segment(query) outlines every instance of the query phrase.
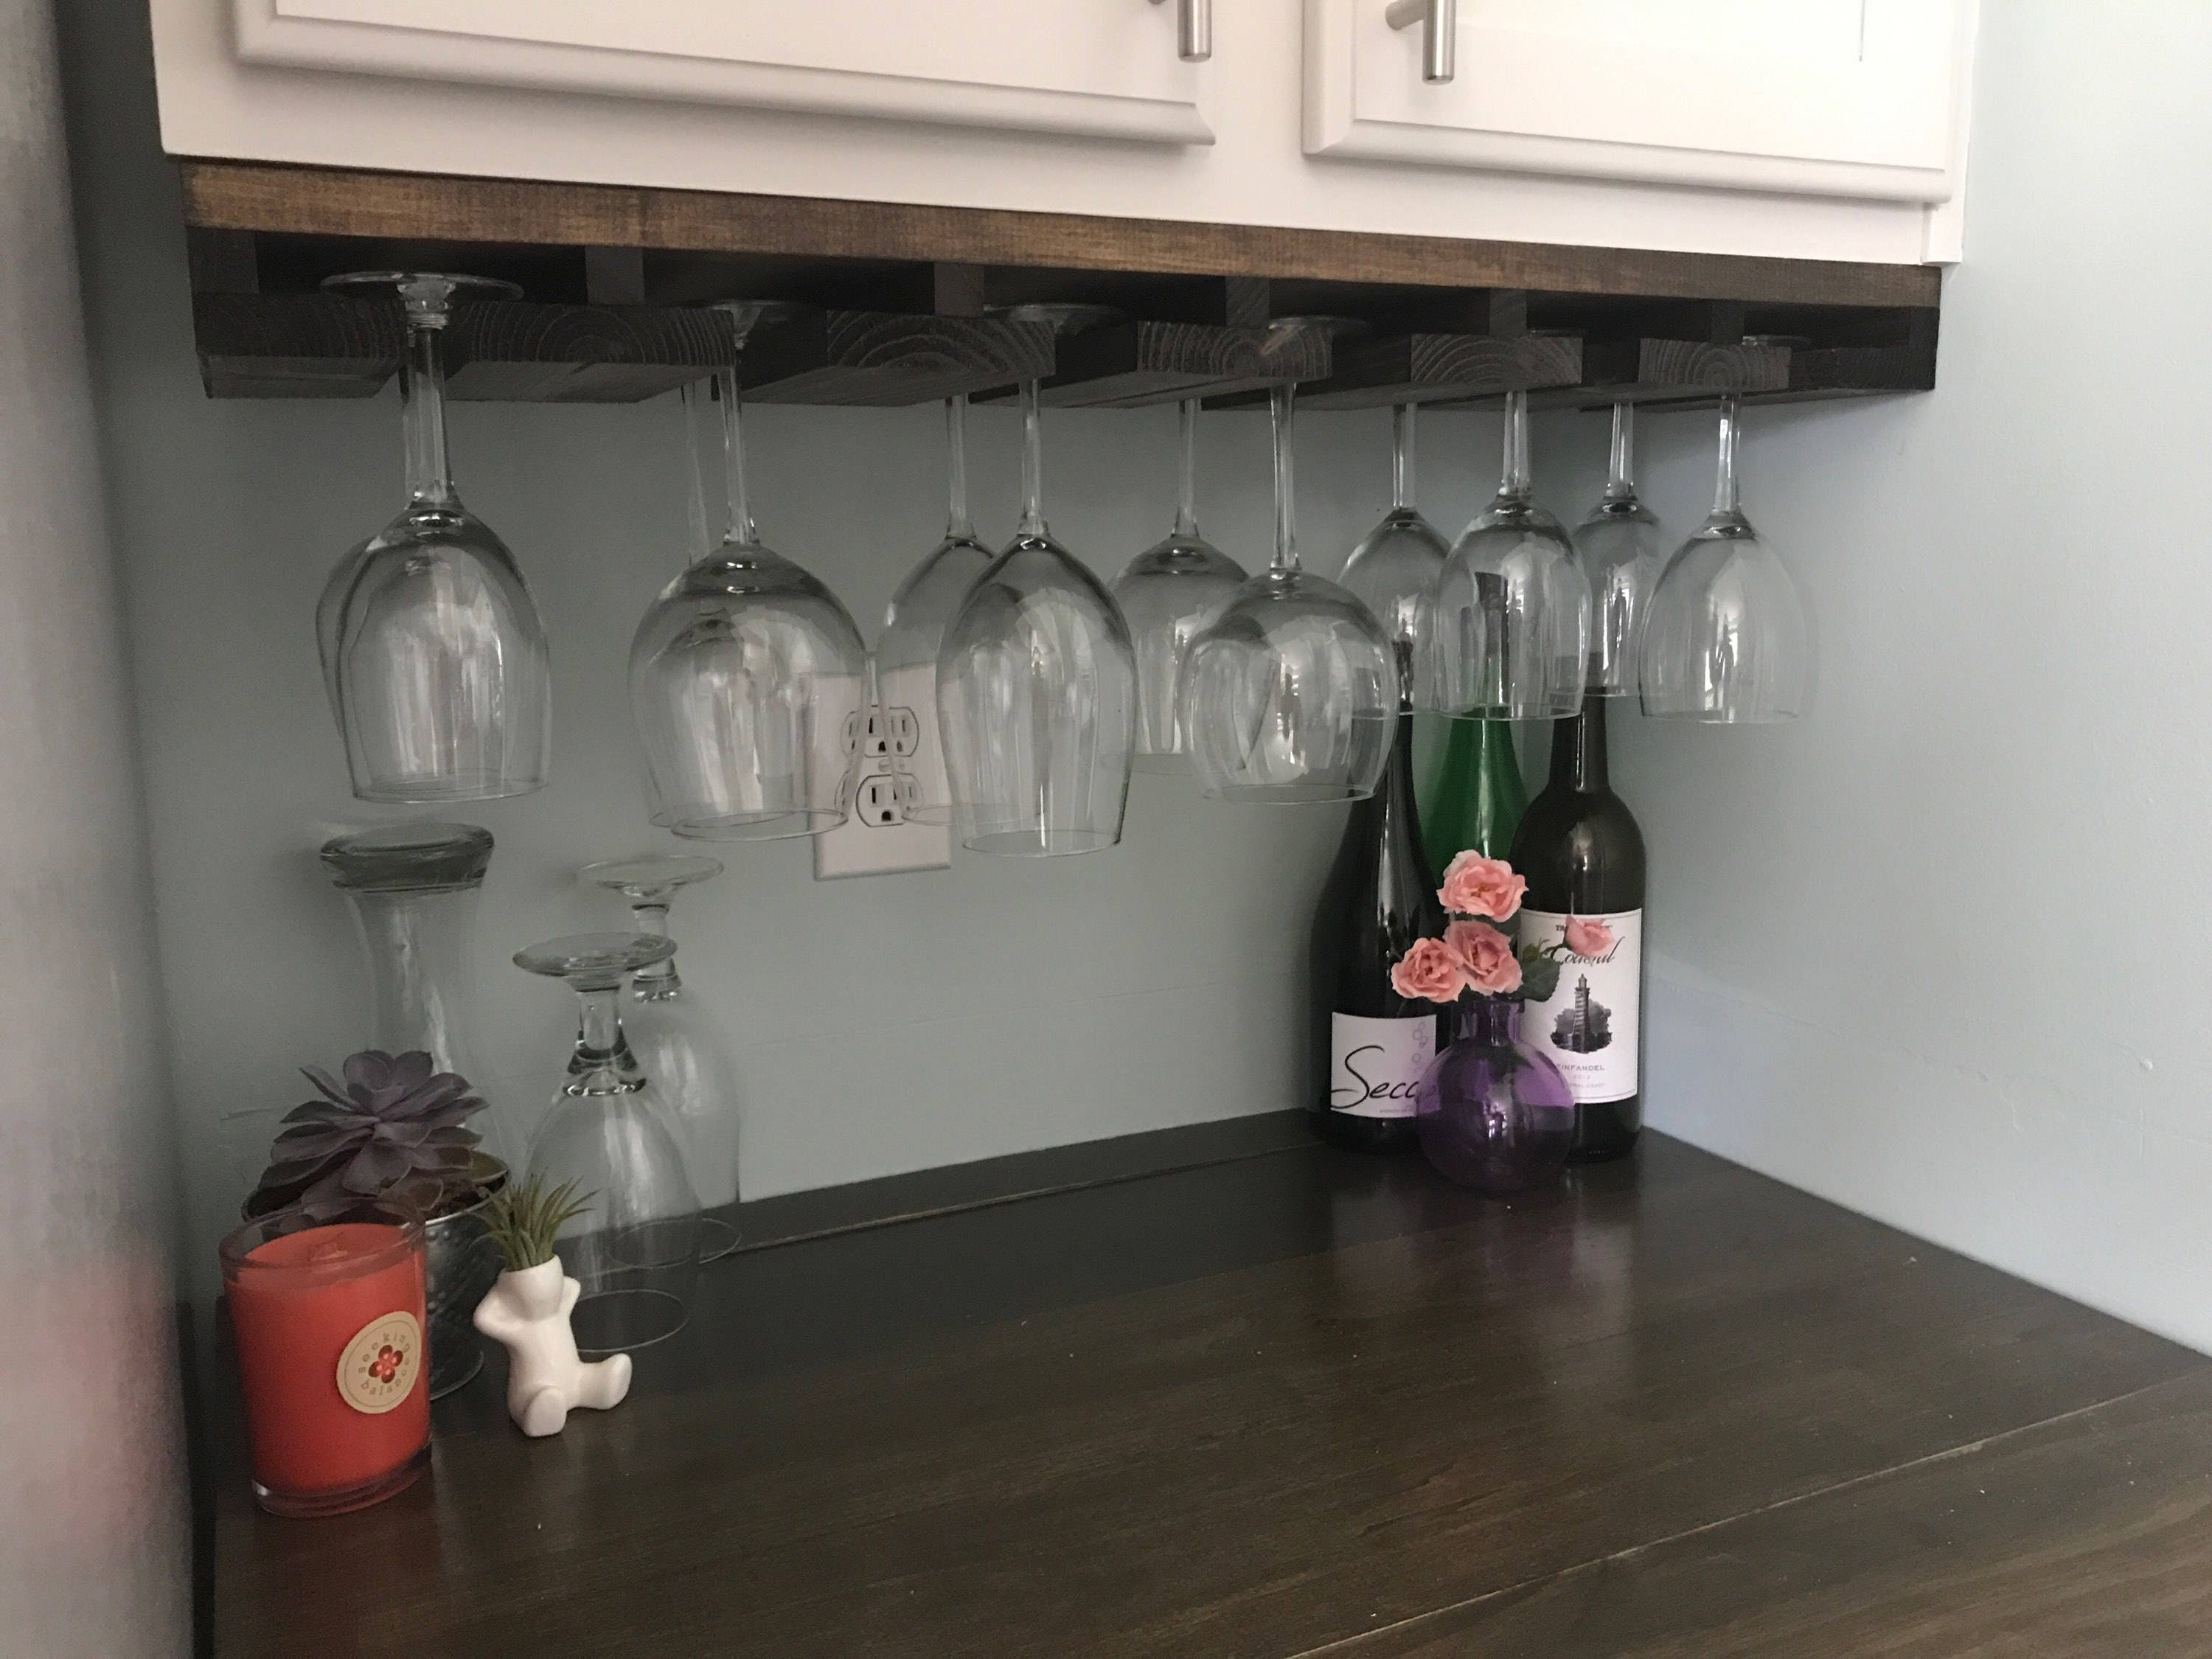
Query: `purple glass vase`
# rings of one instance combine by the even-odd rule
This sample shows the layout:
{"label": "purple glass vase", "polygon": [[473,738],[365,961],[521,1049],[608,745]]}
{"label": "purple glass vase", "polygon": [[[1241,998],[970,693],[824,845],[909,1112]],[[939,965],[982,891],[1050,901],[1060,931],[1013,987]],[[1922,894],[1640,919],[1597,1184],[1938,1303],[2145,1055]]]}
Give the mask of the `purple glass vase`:
{"label": "purple glass vase", "polygon": [[1522,1005],[1517,999],[1468,994],[1455,1006],[1456,1034],[1450,1045],[1435,1058],[1416,1087],[1415,1131],[1428,1161],[1449,1180],[1479,1192],[1506,1194],[1555,1180],[1565,1165],[1576,1121],[1572,1097],[1565,1078],[1547,1057],[1519,1039]]}

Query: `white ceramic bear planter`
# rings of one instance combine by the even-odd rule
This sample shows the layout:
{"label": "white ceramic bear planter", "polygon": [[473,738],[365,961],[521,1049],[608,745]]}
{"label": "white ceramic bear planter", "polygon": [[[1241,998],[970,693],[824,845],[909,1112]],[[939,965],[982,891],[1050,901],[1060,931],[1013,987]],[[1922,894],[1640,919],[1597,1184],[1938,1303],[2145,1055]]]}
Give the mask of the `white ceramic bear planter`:
{"label": "white ceramic bear planter", "polygon": [[559,1434],[571,1409],[611,1409],[625,1397],[632,1377],[632,1362],[626,1353],[586,1363],[579,1356],[569,1319],[580,1291],[578,1281],[565,1275],[557,1257],[525,1269],[504,1271],[472,1316],[477,1329],[504,1346],[511,1358],[507,1403],[512,1419],[525,1433],[534,1437]]}

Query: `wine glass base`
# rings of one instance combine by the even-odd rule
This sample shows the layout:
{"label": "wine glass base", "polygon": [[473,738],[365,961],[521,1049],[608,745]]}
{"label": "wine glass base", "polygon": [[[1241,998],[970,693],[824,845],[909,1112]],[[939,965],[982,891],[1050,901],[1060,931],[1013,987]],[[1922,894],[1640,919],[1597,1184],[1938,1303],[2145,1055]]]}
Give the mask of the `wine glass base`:
{"label": "wine glass base", "polygon": [[1024,830],[979,833],[963,839],[962,845],[968,850],[996,856],[1026,857],[1062,856],[1103,851],[1119,843],[1119,832]]}
{"label": "wine glass base", "polygon": [[684,1301],[670,1292],[644,1288],[618,1287],[583,1295],[572,1311],[571,1322],[580,1355],[589,1358],[636,1351],[676,1336],[688,1321],[688,1309]]}

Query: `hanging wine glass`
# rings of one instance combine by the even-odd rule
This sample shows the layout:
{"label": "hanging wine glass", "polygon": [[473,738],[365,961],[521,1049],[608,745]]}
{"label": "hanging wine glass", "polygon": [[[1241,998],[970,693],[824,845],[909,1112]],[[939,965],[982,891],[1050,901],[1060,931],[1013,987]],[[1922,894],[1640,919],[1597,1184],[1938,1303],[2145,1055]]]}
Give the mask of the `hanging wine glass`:
{"label": "hanging wine glass", "polygon": [[1590,607],[1589,586],[1569,538],[1555,519],[1534,503],[1531,487],[1526,393],[1507,393],[1503,478],[1492,504],[1460,536],[1438,579],[1433,621],[1434,672],[1419,690],[1423,705],[1449,714],[1521,720],[1562,718],[1577,712],[1583,692]]}
{"label": "hanging wine glass", "polygon": [[1180,403],[1179,507],[1170,535],[1133,560],[1111,586],[1131,630],[1138,673],[1139,732],[1134,766],[1150,771],[1180,771],[1188,766],[1188,744],[1177,720],[1176,695],[1183,655],[1196,629],[1246,577],[1241,566],[1202,538],[1195,515],[1195,445],[1200,401],[1193,398]]}
{"label": "hanging wine glass", "polygon": [[631,1051],[622,1026],[621,993],[626,977],[674,955],[672,940],[645,934],[602,933],[556,939],[518,952],[514,961],[527,972],[567,980],[580,998],[580,1032],[566,1076],[534,1140],[529,1171],[551,1187],[571,1182],[586,1206],[562,1228],[556,1247],[566,1273],[581,1286],[571,1319],[579,1349],[593,1354],[634,1350],[674,1335],[686,1320],[698,1268],[700,1206],[666,1110]]}
{"label": "hanging wine glass", "polygon": [[969,591],[995,556],[978,538],[969,512],[964,435],[968,398],[963,395],[945,399],[948,495],[947,525],[941,542],[907,575],[890,600],[873,660],[879,682],[873,704],[888,728],[892,709],[915,710],[916,752],[907,770],[914,780],[903,807],[908,821],[947,825],[952,817],[950,785],[945,781],[941,729],[937,717],[936,672],[945,630]]}
{"label": "hanging wine glass", "polygon": [[1292,464],[1294,388],[1286,383],[1272,389],[1276,521],[1274,560],[1268,569],[1243,583],[1194,638],[1186,654],[1180,696],[1183,723],[1206,793],[1224,800],[1287,805],[1360,799],[1372,794],[1389,757],[1401,686],[1395,649],[1381,623],[1352,592],[1300,568],[1296,542]]}
{"label": "hanging wine glass", "polygon": [[514,284],[465,276],[367,271],[328,278],[327,291],[395,290],[406,312],[407,351],[400,371],[408,503],[395,520],[342,558],[325,586],[317,609],[318,642],[328,694],[343,738],[354,794],[363,800],[428,804],[496,798],[532,792],[546,781],[551,732],[549,652],[538,611],[510,551],[459,500],[451,477],[445,422],[442,337],[458,298],[515,297]]}
{"label": "hanging wine glass", "polygon": [[[728,1209],[738,1201],[739,1112],[734,1067],[720,1024],[685,986],[673,956],[639,969],[630,981],[631,996],[625,1026],[630,1048],[672,1118],[693,1188],[704,1210]],[[721,875],[724,866],[711,857],[666,855],[604,861],[586,866],[580,878],[626,896],[638,933],[669,938],[669,913],[676,892],[684,886]],[[700,1260],[703,1266],[732,1252],[739,1243],[738,1229],[723,1215],[704,1214],[700,1224]]]}
{"label": "hanging wine glass", "polygon": [[1740,509],[1736,469],[1739,423],[1738,399],[1731,395],[1721,399],[1716,492],[1711,514],[1668,562],[1651,595],[1640,658],[1642,702],[1646,714],[1713,723],[1759,723],[1795,719],[1805,710],[1815,675],[1813,637],[1805,605],[1790,571],[1755,532]]}
{"label": "hanging wine glass", "polygon": [[1339,580],[1344,586],[1359,598],[1382,624],[1396,648],[1402,701],[1418,701],[1416,684],[1434,678],[1433,611],[1435,586],[1448,553],[1448,543],[1413,506],[1416,405],[1398,404],[1393,410],[1393,502],[1384,516],[1354,550]]}
{"label": "hanging wine glass", "polygon": [[1601,498],[1573,532],[1573,544],[1590,585],[1593,615],[1588,687],[1603,696],[1627,696],[1638,689],[1641,637],[1650,599],[1665,561],[1658,518],[1638,498],[1632,481],[1634,404],[1624,400],[1613,404],[1608,477]]}
{"label": "hanging wine glass", "polygon": [[[1127,625],[1107,588],[1053,538],[1042,514],[1040,386],[1034,379],[1022,383],[1024,509],[1015,538],[972,585],[945,635],[938,666],[937,695],[957,824],[964,847],[1008,855],[1045,856],[1086,853],[1120,841],[1136,734],[1135,664]],[[1115,314],[1098,307],[1018,307],[1005,313],[1016,321],[1046,322],[1066,331]]]}
{"label": "hanging wine glass", "polygon": [[729,516],[725,536],[663,590],[640,623],[630,650],[629,680],[633,714],[647,756],[654,818],[684,837],[720,841],[762,840],[820,833],[845,819],[858,756],[846,746],[850,722],[862,706],[867,653],[848,614],[826,585],[762,544],[749,508],[738,363],[752,328],[792,308],[752,301],[726,305],[736,333],[737,356],[718,378]]}

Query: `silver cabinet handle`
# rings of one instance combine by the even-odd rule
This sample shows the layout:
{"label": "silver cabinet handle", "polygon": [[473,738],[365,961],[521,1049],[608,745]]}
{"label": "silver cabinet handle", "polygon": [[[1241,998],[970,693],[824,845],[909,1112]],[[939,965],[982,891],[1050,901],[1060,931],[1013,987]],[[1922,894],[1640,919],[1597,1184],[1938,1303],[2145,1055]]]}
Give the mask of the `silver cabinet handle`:
{"label": "silver cabinet handle", "polygon": [[1403,30],[1419,21],[1423,30],[1423,81],[1431,83],[1448,83],[1455,79],[1457,0],[1391,0],[1384,16],[1393,29]]}
{"label": "silver cabinet handle", "polygon": [[[1212,0],[1176,0],[1179,11],[1178,55],[1183,62],[1199,63],[1209,60],[1212,54]],[[1165,3],[1165,0],[1151,0],[1153,4]]]}

